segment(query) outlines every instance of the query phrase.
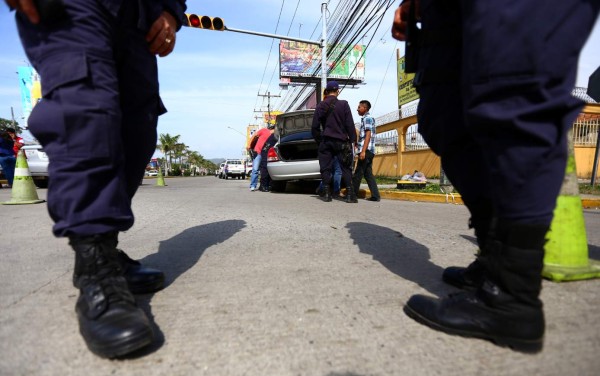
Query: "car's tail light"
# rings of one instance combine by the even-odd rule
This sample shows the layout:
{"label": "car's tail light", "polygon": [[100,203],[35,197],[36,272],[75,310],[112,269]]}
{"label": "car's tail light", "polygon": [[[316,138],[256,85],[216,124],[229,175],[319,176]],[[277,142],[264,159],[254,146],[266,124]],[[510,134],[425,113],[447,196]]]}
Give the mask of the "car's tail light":
{"label": "car's tail light", "polygon": [[274,147],[271,147],[268,151],[267,158],[267,162],[272,162],[279,161],[279,158],[276,152]]}

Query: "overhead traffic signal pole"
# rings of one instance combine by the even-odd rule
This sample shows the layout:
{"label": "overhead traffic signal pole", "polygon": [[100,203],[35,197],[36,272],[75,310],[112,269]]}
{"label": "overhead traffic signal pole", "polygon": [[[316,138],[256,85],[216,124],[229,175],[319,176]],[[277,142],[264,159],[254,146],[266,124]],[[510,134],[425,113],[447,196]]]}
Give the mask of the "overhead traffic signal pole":
{"label": "overhead traffic signal pole", "polygon": [[254,35],[286,40],[295,41],[304,43],[317,45],[321,47],[321,70],[322,68],[320,88],[317,82],[317,101],[320,100],[322,93],[322,88],[326,88],[327,74],[327,61],[326,56],[327,52],[326,43],[327,43],[326,36],[326,21],[327,3],[323,0],[321,7],[323,27],[322,30],[322,39],[319,41],[314,41],[305,39],[260,32],[231,28],[226,26],[223,20],[219,17],[199,16],[195,14],[186,14],[187,20],[187,25],[184,21],[183,26],[187,26],[197,28],[220,31],[228,31]]}

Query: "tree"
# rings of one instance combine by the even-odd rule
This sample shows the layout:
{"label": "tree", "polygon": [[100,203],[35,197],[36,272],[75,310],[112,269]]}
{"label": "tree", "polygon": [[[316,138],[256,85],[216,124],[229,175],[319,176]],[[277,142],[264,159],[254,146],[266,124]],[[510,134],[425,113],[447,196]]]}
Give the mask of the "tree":
{"label": "tree", "polygon": [[5,118],[0,118],[0,131],[3,131],[8,128],[14,128],[19,135],[22,131],[22,129],[19,125],[15,120],[14,125],[12,120],[4,119]]}
{"label": "tree", "polygon": [[180,135],[172,136],[168,134],[159,134],[159,143],[156,148],[164,154],[166,162],[165,171],[165,176],[168,176],[168,172],[171,168],[171,158],[176,146],[178,143]]}

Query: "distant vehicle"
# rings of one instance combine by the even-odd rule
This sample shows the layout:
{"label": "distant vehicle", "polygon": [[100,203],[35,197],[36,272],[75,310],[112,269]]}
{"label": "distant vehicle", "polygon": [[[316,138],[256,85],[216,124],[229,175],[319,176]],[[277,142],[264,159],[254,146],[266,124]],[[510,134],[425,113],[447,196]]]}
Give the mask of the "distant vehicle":
{"label": "distant vehicle", "polygon": [[156,170],[149,170],[145,172],[145,176],[154,177],[158,176],[158,171]]}
{"label": "distant vehicle", "polygon": [[226,159],[225,164],[223,175],[225,179],[232,178],[245,179],[246,175],[246,170],[245,161],[242,159]]}
{"label": "distant vehicle", "polygon": [[217,171],[216,169],[215,176],[221,179],[223,178],[223,176],[225,168],[225,162],[222,162],[219,167]]}
{"label": "distant vehicle", "polygon": [[26,145],[22,147],[26,157],[30,173],[33,179],[35,185],[39,188],[47,188],[49,180],[48,168],[49,162],[47,154],[43,151],[43,147],[38,144],[33,145]]}
{"label": "distant vehicle", "polygon": [[312,136],[311,129],[314,110],[301,110],[278,115],[276,123],[276,133],[277,143],[268,151],[267,160],[267,169],[272,180],[270,188],[274,191],[284,191],[288,181],[299,180],[320,180],[321,176],[318,158],[318,145]]}

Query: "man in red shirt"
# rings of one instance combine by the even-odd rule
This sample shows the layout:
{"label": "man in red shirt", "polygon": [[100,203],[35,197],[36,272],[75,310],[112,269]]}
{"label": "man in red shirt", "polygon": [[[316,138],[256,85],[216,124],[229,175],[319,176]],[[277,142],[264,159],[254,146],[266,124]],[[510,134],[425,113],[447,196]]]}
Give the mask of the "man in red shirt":
{"label": "man in red shirt", "polygon": [[13,148],[15,156],[16,157],[18,153],[18,152],[24,144],[23,138],[16,135],[16,130],[13,128],[7,128],[7,130],[6,131],[13,140],[14,144]]}

